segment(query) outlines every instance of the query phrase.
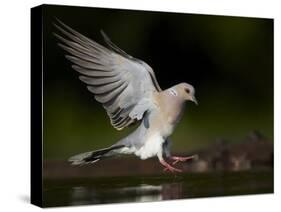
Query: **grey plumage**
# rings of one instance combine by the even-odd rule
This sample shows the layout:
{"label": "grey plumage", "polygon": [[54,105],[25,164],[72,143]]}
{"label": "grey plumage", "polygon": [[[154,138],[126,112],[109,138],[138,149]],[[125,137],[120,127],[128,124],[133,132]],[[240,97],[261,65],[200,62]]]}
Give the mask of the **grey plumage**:
{"label": "grey plumage", "polygon": [[162,91],[158,83],[154,72],[150,66],[144,62],[131,56],[114,44],[103,31],[101,33],[108,47],[107,48],[88,38],[58,20],[58,24],[53,24],[63,36],[54,33],[60,42],[58,45],[67,52],[66,58],[73,63],[72,68],[80,74],[79,79],[86,84],[87,89],[94,95],[95,99],[103,105],[110,119],[111,125],[118,130],[120,130],[136,122],[141,121],[137,129],[129,135],[110,147],[103,149],[80,154],[70,158],[69,161],[76,165],[86,163],[95,162],[103,158],[117,154],[134,154],[138,156],[142,159],[157,156],[162,165],[171,171],[181,171],[167,164],[162,156],[169,157],[177,161],[183,161],[188,159],[171,156],[170,151],[170,142],[169,138],[181,116],[186,101],[193,101],[197,103],[194,95],[195,91],[193,87],[186,83],[181,83],[166,90]]}
{"label": "grey plumage", "polygon": [[94,163],[105,157],[109,157],[112,156],[112,151],[125,147],[123,145],[119,145],[118,147],[117,145],[115,146],[98,150],[94,151],[87,152],[76,155],[70,158],[69,159],[70,163],[71,161],[73,165],[81,165],[90,163]]}
{"label": "grey plumage", "polygon": [[[110,50],[87,38],[58,20],[61,26],[55,25],[68,39],[64,38],[56,33],[53,34],[63,43],[59,43],[60,46],[71,55],[66,55],[67,59],[74,63],[73,68],[81,74],[83,75],[78,78],[89,86],[87,86],[89,91],[95,94],[95,98],[98,102],[102,103],[108,114],[112,124],[116,129],[120,130],[136,121],[135,117],[130,117],[129,115],[131,111],[135,112],[134,108],[138,107],[138,119],[148,110],[151,104],[143,105],[141,110],[139,104],[139,103],[145,100],[149,101],[153,91],[157,90],[153,83],[150,73],[154,74],[151,68],[148,70],[148,65],[145,66],[137,60],[127,54],[111,42],[107,36],[103,33],[105,40],[113,50]],[[119,118],[119,122],[113,121],[118,118]],[[116,111],[121,111],[121,113],[116,113]]]}

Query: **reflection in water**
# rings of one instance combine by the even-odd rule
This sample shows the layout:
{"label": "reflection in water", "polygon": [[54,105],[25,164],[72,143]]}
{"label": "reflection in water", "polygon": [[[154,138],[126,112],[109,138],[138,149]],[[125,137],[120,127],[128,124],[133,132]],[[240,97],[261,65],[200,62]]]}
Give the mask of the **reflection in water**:
{"label": "reflection in water", "polygon": [[44,207],[56,206],[93,204],[110,203],[133,202],[141,202],[167,200],[187,198],[216,196],[246,194],[269,193],[273,192],[273,171],[258,171],[254,172],[217,172],[205,174],[188,174],[175,177],[173,176],[131,177],[84,179],[67,180],[55,180],[45,181],[44,194]]}
{"label": "reflection in water", "polygon": [[[182,183],[168,183],[161,185],[155,185],[141,184],[137,186],[133,186],[120,188],[105,188],[102,190],[97,189],[92,187],[93,188],[78,186],[72,188],[71,197],[72,201],[71,204],[74,205],[84,204],[91,203],[105,203],[108,199],[111,203],[113,198],[121,202],[134,201],[139,202],[156,201],[172,199],[178,199],[182,197]],[[109,194],[112,198],[106,198]]]}
{"label": "reflection in water", "polygon": [[[89,195],[91,195],[91,192],[93,196],[94,195],[94,191],[91,191],[85,187],[79,186],[76,187],[73,187],[71,194],[71,200],[72,200],[70,204],[73,205],[81,205],[86,204],[90,201],[88,201]],[[91,201],[93,202],[91,203],[95,203],[95,202]],[[96,204],[97,203],[99,202],[96,202]]]}
{"label": "reflection in water", "polygon": [[134,194],[135,196],[135,201],[139,202],[156,201],[162,200],[161,194],[162,186],[160,185],[154,185],[140,184],[139,186],[135,186],[123,188],[121,190],[124,195],[130,194]]}
{"label": "reflection in water", "polygon": [[176,199],[182,198],[183,194],[183,183],[181,182],[176,182],[178,183],[163,184],[161,195],[163,200]]}
{"label": "reflection in water", "polygon": [[135,201],[140,202],[153,201],[157,201],[162,200],[161,191],[162,191],[162,187],[161,185],[157,186],[144,184],[142,184],[138,186],[127,187],[122,189],[122,192],[130,194],[131,193],[135,194]]}

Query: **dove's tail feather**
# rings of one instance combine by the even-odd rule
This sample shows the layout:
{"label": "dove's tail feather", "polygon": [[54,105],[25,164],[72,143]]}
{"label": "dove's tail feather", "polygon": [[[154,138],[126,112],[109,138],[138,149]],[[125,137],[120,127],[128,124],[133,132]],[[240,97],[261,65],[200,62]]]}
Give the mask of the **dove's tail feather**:
{"label": "dove's tail feather", "polygon": [[117,146],[113,146],[106,148],[88,152],[77,154],[79,155],[75,155],[69,158],[68,161],[72,163],[72,165],[81,165],[85,164],[94,163],[98,161],[107,157],[114,156],[112,155],[116,154],[113,150],[119,149],[124,147],[124,145],[119,145]]}

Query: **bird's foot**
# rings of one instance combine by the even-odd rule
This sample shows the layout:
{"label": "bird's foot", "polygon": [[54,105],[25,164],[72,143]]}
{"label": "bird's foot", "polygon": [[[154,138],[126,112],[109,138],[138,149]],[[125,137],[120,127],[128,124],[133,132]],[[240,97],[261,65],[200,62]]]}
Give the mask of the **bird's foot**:
{"label": "bird's foot", "polygon": [[164,170],[165,171],[169,171],[173,173],[176,172],[183,172],[181,171],[183,170],[179,169],[173,167],[165,161],[163,160],[161,160],[160,163],[165,167]]}
{"label": "bird's foot", "polygon": [[198,158],[198,155],[191,155],[193,156],[184,157],[176,156],[172,156],[171,159],[175,161],[172,163],[174,165],[179,162],[183,162],[194,159]]}

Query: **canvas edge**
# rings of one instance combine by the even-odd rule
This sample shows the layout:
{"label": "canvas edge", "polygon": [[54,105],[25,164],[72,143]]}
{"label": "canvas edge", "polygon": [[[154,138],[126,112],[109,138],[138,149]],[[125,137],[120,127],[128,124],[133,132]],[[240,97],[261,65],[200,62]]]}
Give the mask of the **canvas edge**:
{"label": "canvas edge", "polygon": [[42,178],[42,147],[43,123],[42,125],[43,118],[42,103],[43,79],[42,81],[43,73],[42,67],[43,59],[43,48],[42,44],[43,38],[43,12],[42,5],[31,8],[30,20],[31,28],[31,62],[30,60],[31,68],[31,121],[31,162],[30,160],[31,169],[30,196],[31,204],[41,207],[43,207]]}

